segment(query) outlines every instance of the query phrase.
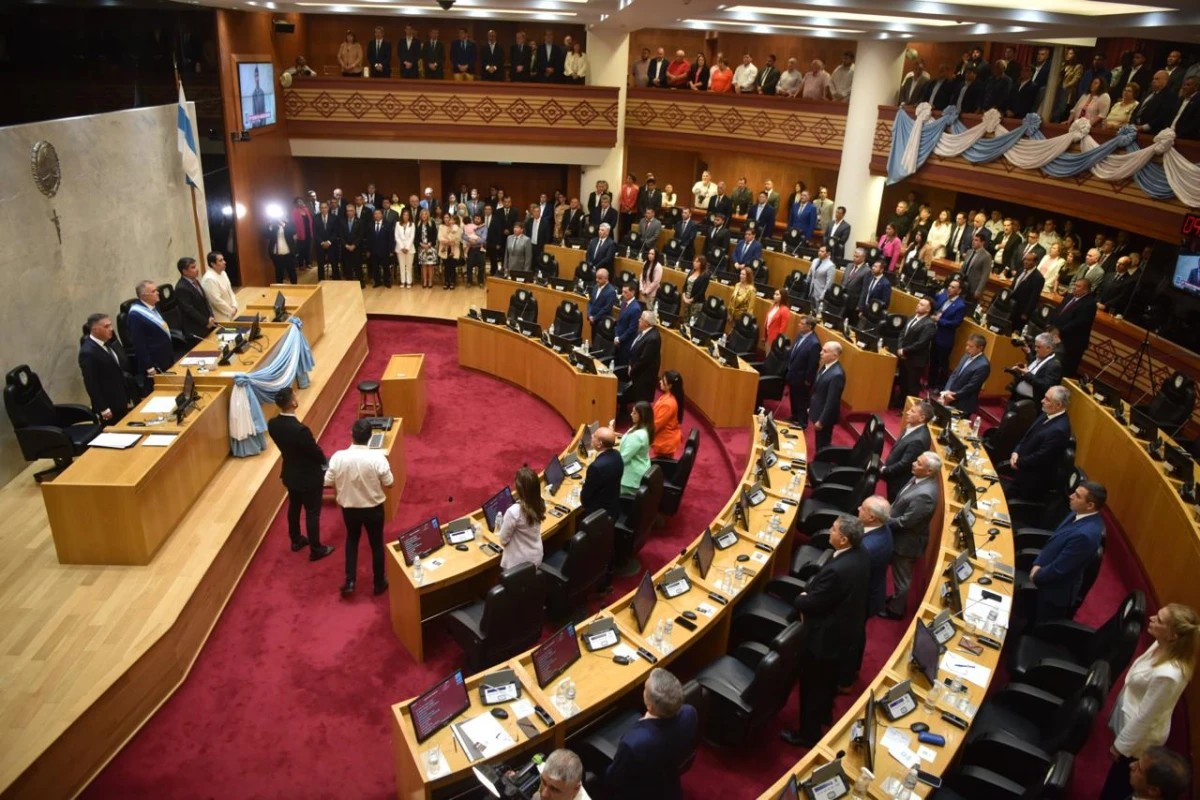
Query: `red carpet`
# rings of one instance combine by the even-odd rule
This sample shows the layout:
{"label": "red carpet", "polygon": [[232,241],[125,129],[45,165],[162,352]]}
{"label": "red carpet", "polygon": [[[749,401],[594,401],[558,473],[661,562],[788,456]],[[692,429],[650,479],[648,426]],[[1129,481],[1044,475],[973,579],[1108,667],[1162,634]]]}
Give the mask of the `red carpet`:
{"label": "red carpet", "polygon": [[[324,540],[339,547],[339,553],[315,565],[289,550],[283,513],[276,519],[186,681],[83,794],[89,799],[153,795],[160,798],[261,797],[318,798],[387,798],[395,795],[389,703],[414,695],[459,665],[461,653],[436,622],[426,626],[426,664],[415,664],[391,633],[386,600],[362,591],[348,602],[336,594],[342,579],[344,533],[337,507],[327,502],[322,518]],[[573,434],[557,414],[522,390],[457,366],[455,328],[451,325],[374,318],[367,326],[371,351],[358,377],[377,378],[392,353],[425,352],[429,403],[423,434],[407,438],[407,484],[391,534],[437,512],[445,520],[470,511],[511,478],[516,467],[526,462],[538,470]],[[751,443],[746,429],[713,430],[688,411],[683,429],[701,428],[701,444],[683,510],[659,529],[640,555],[643,566],[654,571],[677,554],[724,505],[745,465]],[[803,754],[777,740],[778,729],[796,725],[798,700],[794,690],[787,706],[753,746],[735,754],[704,746],[684,782],[686,797],[754,798]],[[1132,585],[1141,583],[1138,569],[1121,541],[1113,548],[1080,619],[1091,623],[1106,617]],[[901,622],[871,619],[862,675],[876,674],[906,628]],[[1093,797],[1107,767],[1105,736],[1080,754],[1076,797]],[[358,396],[349,392],[320,440],[327,454],[347,445]],[[359,587],[369,587],[369,551],[363,542],[359,562]],[[469,441],[470,463],[442,457],[465,443]],[[854,435],[844,427],[835,431],[834,444],[851,444]],[[631,589],[637,577],[617,581],[617,594]],[[884,414],[893,433],[899,426],[898,414]],[[841,697],[835,713],[844,713],[853,697]]]}

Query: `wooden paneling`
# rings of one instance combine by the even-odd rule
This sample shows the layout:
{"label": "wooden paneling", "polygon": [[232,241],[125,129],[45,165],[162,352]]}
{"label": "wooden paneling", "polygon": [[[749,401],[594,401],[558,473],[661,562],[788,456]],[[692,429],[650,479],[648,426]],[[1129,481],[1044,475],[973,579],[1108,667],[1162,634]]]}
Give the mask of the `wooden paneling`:
{"label": "wooden paneling", "polygon": [[355,195],[366,190],[368,183],[374,183],[379,193],[390,196],[393,192],[400,194],[402,201],[406,201],[409,195],[422,193],[417,160],[364,159],[351,156],[346,158],[318,158],[296,157],[292,159],[293,173],[293,195],[299,195],[312,188],[322,200],[332,197],[334,188],[341,188],[345,198],[351,198]]}
{"label": "wooden paneling", "polygon": [[[691,203],[691,186],[698,180],[706,162],[705,153],[693,150],[673,150],[644,146],[631,146],[626,148],[626,167],[624,172],[636,174],[640,186],[649,172],[655,176],[657,186],[665,191],[667,184],[672,184],[677,196],[677,205],[685,206]],[[611,187],[617,187],[624,182],[623,176],[612,176],[609,182]],[[585,187],[589,192],[594,190],[594,186]]]}
{"label": "wooden paneling", "polygon": [[520,164],[508,165],[484,162],[443,162],[441,175],[444,188],[443,197],[452,191],[457,193],[462,184],[479,189],[481,196],[486,196],[489,186],[496,186],[513,198],[514,207],[524,209],[531,203],[538,201],[540,194],[546,193],[552,202],[555,191],[568,191],[570,187],[568,172],[574,171],[576,188],[578,184],[579,166],[536,164]]}

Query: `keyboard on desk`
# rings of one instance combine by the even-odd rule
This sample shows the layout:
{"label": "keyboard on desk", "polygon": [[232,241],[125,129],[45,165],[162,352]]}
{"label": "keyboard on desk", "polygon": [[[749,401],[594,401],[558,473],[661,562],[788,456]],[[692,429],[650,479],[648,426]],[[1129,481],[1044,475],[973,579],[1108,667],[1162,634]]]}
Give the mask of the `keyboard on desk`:
{"label": "keyboard on desk", "polygon": [[384,445],[385,433],[381,431],[372,434],[369,441],[369,449],[382,449]]}

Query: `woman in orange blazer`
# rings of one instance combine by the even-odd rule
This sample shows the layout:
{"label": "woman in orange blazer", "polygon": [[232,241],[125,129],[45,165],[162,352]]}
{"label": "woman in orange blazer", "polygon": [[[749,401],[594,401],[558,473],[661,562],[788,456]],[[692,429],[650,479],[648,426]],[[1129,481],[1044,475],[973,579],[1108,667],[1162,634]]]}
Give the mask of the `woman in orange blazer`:
{"label": "woman in orange blazer", "polygon": [[673,458],[680,448],[682,440],[680,426],[683,417],[684,393],[682,377],[677,371],[669,370],[660,377],[661,394],[653,406],[655,436],[651,446],[651,457]]}
{"label": "woman in orange blazer", "polygon": [[776,289],[773,296],[773,302],[767,314],[766,321],[766,330],[764,342],[764,352],[769,353],[776,338],[786,332],[790,316],[790,309],[783,301],[783,293],[781,289]]}

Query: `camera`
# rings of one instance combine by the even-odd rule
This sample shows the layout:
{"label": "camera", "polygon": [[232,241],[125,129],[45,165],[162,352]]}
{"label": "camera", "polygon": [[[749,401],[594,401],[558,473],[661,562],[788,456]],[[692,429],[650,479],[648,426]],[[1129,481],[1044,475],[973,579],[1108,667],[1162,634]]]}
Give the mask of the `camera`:
{"label": "camera", "polygon": [[450,10],[454,5],[456,0],[437,0],[439,6],[444,10]]}

